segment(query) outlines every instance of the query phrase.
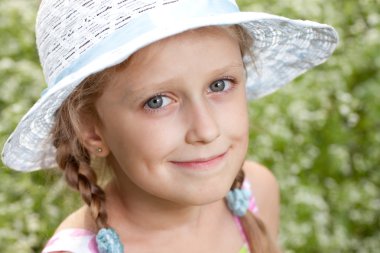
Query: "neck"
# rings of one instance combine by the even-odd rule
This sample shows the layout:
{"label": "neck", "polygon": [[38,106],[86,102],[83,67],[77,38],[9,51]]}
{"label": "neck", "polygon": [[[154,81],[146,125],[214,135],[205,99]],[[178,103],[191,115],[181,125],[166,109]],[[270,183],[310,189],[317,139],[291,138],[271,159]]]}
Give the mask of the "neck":
{"label": "neck", "polygon": [[[230,213],[223,200],[219,200],[205,205],[189,206],[178,204],[154,197],[138,192],[128,190],[127,184],[119,185],[115,182],[111,182],[106,190],[107,202],[107,211],[109,219],[109,225],[115,229],[119,235],[124,245],[128,245],[130,252],[151,252],[152,248],[157,252],[211,252],[217,249],[216,252],[238,252],[243,243],[242,238]],[[213,235],[211,239],[209,235]]]}
{"label": "neck", "polygon": [[193,231],[199,228],[199,224],[203,225],[222,216],[225,211],[226,207],[220,208],[224,204],[223,200],[208,204],[199,206],[192,206],[179,204],[155,197],[145,192],[139,191],[135,191],[131,183],[121,185],[114,181],[109,184],[107,191],[107,211],[109,214],[109,221],[111,226],[127,222],[121,227],[127,227],[135,231],[139,231],[144,234],[158,231],[162,232],[167,231]]}

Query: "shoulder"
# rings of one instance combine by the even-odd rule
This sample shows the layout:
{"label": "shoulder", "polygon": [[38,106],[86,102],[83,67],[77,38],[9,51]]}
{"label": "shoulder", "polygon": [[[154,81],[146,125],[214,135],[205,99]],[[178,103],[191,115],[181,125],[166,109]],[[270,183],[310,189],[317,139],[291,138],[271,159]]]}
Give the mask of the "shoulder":
{"label": "shoulder", "polygon": [[43,250],[42,253],[98,253],[96,242],[96,235],[90,231],[83,229],[74,228],[72,229],[63,229],[58,232],[48,241]]}
{"label": "shoulder", "polygon": [[263,221],[272,237],[276,239],[278,231],[279,221],[279,206],[280,200],[279,187],[276,179],[272,172],[264,166],[260,164],[253,161],[246,161],[243,166],[246,178],[251,184],[252,191],[257,205],[259,210],[258,215]]}
{"label": "shoulder", "polygon": [[84,206],[71,214],[59,225],[55,232],[55,233],[47,243],[42,253],[93,253],[97,252],[96,248],[95,239],[95,232],[94,224],[91,223],[90,215],[88,207]]}
{"label": "shoulder", "polygon": [[84,229],[90,231],[96,231],[96,226],[91,217],[90,209],[86,206],[84,206],[72,213],[66,218],[63,221],[58,227],[56,230],[56,233],[63,230],[68,229],[76,228],[79,229]]}
{"label": "shoulder", "polygon": [[252,189],[255,193],[257,199],[263,195],[269,197],[279,193],[279,187],[276,178],[270,170],[264,166],[256,162],[246,160],[243,167],[247,179],[252,185]]}

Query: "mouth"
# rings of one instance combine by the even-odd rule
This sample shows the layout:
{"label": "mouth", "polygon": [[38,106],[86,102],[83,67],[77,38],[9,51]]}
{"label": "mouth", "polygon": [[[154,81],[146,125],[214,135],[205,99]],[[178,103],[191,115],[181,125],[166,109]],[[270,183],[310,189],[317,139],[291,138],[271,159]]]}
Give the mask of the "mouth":
{"label": "mouth", "polygon": [[182,161],[170,161],[177,166],[180,167],[187,169],[199,170],[206,169],[210,169],[215,166],[225,158],[228,152],[227,150],[226,152],[208,157],[188,160]]}

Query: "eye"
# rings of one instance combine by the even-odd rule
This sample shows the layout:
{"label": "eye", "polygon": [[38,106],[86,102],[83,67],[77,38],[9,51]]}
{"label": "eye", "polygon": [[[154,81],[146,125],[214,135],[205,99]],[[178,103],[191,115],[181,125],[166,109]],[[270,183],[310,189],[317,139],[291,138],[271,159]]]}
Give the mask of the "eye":
{"label": "eye", "polygon": [[145,107],[148,109],[158,109],[167,106],[171,101],[171,99],[166,96],[162,95],[157,95],[151,98],[146,102],[144,107]]}
{"label": "eye", "polygon": [[223,80],[218,80],[212,83],[211,84],[209,87],[210,91],[213,92],[222,92],[230,89],[232,85],[231,80],[225,79],[221,79]]}

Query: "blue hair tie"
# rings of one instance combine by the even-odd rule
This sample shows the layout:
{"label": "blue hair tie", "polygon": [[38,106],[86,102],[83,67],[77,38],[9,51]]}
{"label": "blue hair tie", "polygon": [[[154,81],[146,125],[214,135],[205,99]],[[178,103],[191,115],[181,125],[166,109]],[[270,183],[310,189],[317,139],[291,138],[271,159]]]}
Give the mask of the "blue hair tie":
{"label": "blue hair tie", "polygon": [[238,188],[229,191],[226,197],[227,203],[228,206],[231,212],[236,216],[241,217],[245,215],[249,207],[249,205],[251,197],[251,193],[249,189],[238,189]]}
{"label": "blue hair tie", "polygon": [[98,248],[99,253],[123,253],[124,251],[123,246],[121,242],[117,233],[111,228],[103,228],[98,231],[98,232],[96,236],[96,240]]}

